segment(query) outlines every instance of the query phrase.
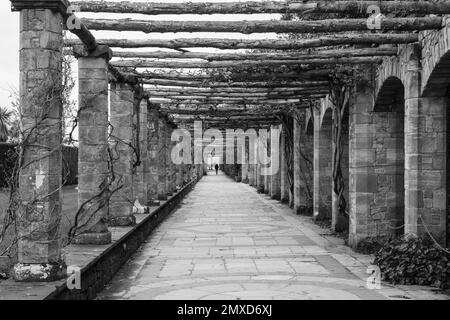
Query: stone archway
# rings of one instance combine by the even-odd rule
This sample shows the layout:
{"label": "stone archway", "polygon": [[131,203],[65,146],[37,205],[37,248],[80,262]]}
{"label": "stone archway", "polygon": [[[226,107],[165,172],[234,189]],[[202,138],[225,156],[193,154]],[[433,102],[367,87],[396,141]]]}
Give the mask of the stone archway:
{"label": "stone archway", "polygon": [[445,32],[428,32],[422,41],[439,49],[434,51],[424,47],[422,51],[423,60],[421,105],[420,124],[417,130],[429,141],[428,146],[421,146],[419,155],[422,159],[424,174],[433,175],[438,179],[430,183],[428,197],[424,197],[424,206],[428,209],[422,216],[424,221],[418,221],[418,231],[422,233],[431,232],[437,241],[450,246],[450,149],[448,145],[450,138],[449,134],[450,118],[447,111],[450,106],[450,50]]}
{"label": "stone archway", "polygon": [[374,198],[370,210],[370,216],[377,235],[390,237],[404,234],[405,214],[405,190],[404,186],[405,172],[405,137],[404,133],[405,111],[405,89],[403,83],[399,78],[393,76],[387,78],[381,87],[376,98],[373,112],[374,122],[374,134],[373,138],[374,160],[374,172],[377,178],[376,185],[376,189],[374,186]]}

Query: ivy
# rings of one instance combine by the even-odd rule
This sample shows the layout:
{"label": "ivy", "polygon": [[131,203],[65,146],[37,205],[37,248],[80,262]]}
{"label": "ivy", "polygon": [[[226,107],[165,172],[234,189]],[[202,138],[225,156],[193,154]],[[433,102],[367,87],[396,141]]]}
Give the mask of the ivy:
{"label": "ivy", "polygon": [[443,289],[450,289],[450,254],[446,253],[428,237],[419,238],[413,237],[398,237],[400,238],[391,239],[385,242],[376,253],[374,263],[380,268],[382,275],[382,279],[394,284],[409,285],[427,285]]}

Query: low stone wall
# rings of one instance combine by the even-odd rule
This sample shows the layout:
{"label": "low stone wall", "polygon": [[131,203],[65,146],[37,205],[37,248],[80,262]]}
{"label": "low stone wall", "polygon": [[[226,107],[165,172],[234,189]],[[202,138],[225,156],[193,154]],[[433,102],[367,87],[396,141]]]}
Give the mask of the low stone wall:
{"label": "low stone wall", "polygon": [[96,296],[113,277],[123,264],[126,263],[131,256],[150,235],[153,230],[165,219],[169,216],[169,215],[187,194],[193,189],[198,180],[194,180],[187,185],[137,225],[81,270],[81,289],[70,290],[65,283],[60,286],[45,298],[45,300],[81,300],[94,299]]}

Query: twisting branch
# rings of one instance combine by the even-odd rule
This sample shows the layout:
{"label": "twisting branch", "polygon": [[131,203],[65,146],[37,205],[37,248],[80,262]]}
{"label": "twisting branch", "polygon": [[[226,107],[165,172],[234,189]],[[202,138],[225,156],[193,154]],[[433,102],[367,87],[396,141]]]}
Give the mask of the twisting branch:
{"label": "twisting branch", "polygon": [[330,94],[330,99],[332,103],[333,113],[333,124],[332,128],[333,132],[333,151],[332,155],[333,161],[332,175],[333,183],[333,191],[337,200],[338,215],[335,227],[336,231],[344,231],[348,229],[349,214],[347,207],[347,201],[345,198],[345,180],[343,176],[342,167],[343,154],[344,150],[343,144],[344,132],[344,121],[348,112],[349,102],[352,85],[354,84],[355,78],[354,72],[345,68],[338,68],[335,73],[335,77],[330,82],[331,87]]}

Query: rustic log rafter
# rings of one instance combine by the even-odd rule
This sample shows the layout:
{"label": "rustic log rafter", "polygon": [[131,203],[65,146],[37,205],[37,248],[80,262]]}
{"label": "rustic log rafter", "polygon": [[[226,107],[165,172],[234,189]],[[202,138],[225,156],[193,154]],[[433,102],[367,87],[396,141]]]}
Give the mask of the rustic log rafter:
{"label": "rustic log rafter", "polygon": [[208,61],[245,60],[290,60],[313,59],[342,58],[360,57],[389,56],[393,56],[397,54],[397,48],[368,48],[366,49],[351,49],[329,50],[306,52],[294,52],[284,53],[280,52],[272,53],[247,53],[243,54],[237,53],[214,53],[192,52],[178,52],[156,51],[113,51],[113,56],[119,58],[137,58],[160,59],[199,59]]}
{"label": "rustic log rafter", "polygon": [[323,90],[328,88],[328,83],[323,84],[293,87],[226,87],[213,88],[207,87],[176,87],[154,86],[145,86],[146,92],[161,93],[172,93],[195,94],[199,93],[212,94],[218,94],[249,93],[266,93],[289,92],[299,92],[303,91],[316,90]]}
{"label": "rustic log rafter", "polygon": [[[167,60],[154,59],[132,59],[128,60],[111,61],[111,64],[116,67],[141,68],[170,68],[175,69],[184,68],[188,69],[205,68],[229,68],[236,67],[236,61],[223,61],[201,62]],[[300,60],[269,60],[257,61],[245,60],[239,61],[239,67],[245,67],[270,66],[293,65],[301,65],[305,64],[312,65],[323,65],[346,64],[372,64],[382,62],[382,57],[354,57],[352,58],[334,58],[312,59],[307,58]]]}
{"label": "rustic log rafter", "polygon": [[256,104],[279,105],[288,104],[301,103],[308,99],[319,99],[325,97],[325,94],[320,94],[314,95],[304,96],[302,98],[290,99],[252,99],[230,100],[223,100],[223,99],[215,101],[212,99],[189,99],[181,98],[183,99],[169,98],[154,98],[150,97],[149,100],[151,103],[170,104],[205,104],[209,104],[213,103],[217,104],[224,103],[229,103],[231,102],[235,104],[237,103],[248,104]]}
{"label": "rustic log rafter", "polygon": [[[413,33],[398,34],[364,33],[359,34],[333,35],[319,36],[313,39],[291,40],[279,40],[275,39],[267,40],[237,39],[201,38],[179,38],[170,40],[158,39],[139,39],[135,40],[127,39],[98,39],[97,42],[114,48],[148,48],[150,47],[172,49],[208,47],[219,49],[263,49],[286,50],[303,49],[342,45],[359,45],[382,44],[393,44],[412,43],[418,41],[418,35]],[[79,40],[73,39],[65,39],[65,45],[69,47],[81,44]]]}
{"label": "rustic log rafter", "polygon": [[370,5],[377,5],[384,14],[450,14],[450,1],[444,1],[334,1],[261,1],[257,2],[253,1],[237,2],[206,2],[198,3],[192,2],[172,3],[156,2],[150,3],[121,1],[123,2],[99,1],[76,1],[71,4],[79,6],[80,12],[91,12],[141,14],[151,15],[168,14],[238,14],[279,13],[341,13],[358,17],[363,17],[367,16],[367,11]]}
{"label": "rustic log rafter", "polygon": [[[322,47],[342,45],[354,45],[359,44],[363,45],[374,44],[396,44],[418,42],[418,34],[410,33],[399,34],[365,33],[359,34],[333,35],[320,36],[314,39],[292,40],[279,40],[275,39],[267,40],[237,39],[197,38],[189,38],[185,39],[181,38],[171,40],[157,39],[139,39],[135,40],[127,39],[98,39],[97,42],[115,48],[161,48],[177,50],[183,48],[206,48],[227,49],[231,50],[238,49],[263,49],[286,50],[304,49]],[[65,45],[69,47],[80,44],[80,41],[75,39],[65,39]]]}
{"label": "rustic log rafter", "polygon": [[194,88],[214,90],[219,89],[228,90],[232,91],[235,87],[238,91],[243,88],[248,89],[254,88],[257,89],[269,89],[282,88],[288,90],[292,88],[324,87],[329,87],[329,81],[270,81],[228,82],[193,81],[172,80],[162,79],[145,79],[141,81],[147,88],[151,86],[154,88],[162,88],[167,86],[171,87]]}
{"label": "rustic log rafter", "polygon": [[[334,70],[328,69],[306,70],[279,72],[280,71],[266,72],[260,71],[251,73],[251,72],[242,71],[237,77],[243,80],[236,81],[236,76],[230,75],[231,79],[221,80],[216,80],[214,75],[202,72],[173,70],[160,69],[160,70],[137,72],[134,73],[144,80],[144,83],[149,83],[154,78],[165,80],[186,81],[201,81],[207,85],[208,81],[213,83],[218,83],[221,85],[225,83],[232,86],[236,82],[242,83],[253,82],[264,82],[268,83],[291,80],[294,81],[310,80],[315,81],[328,81],[329,74]],[[148,82],[144,79],[149,79]]]}
{"label": "rustic log rafter", "polygon": [[[115,31],[138,31],[146,33],[187,32],[217,32],[249,34],[256,33],[330,33],[354,31],[369,31],[367,23],[367,19],[339,19],[317,20],[312,21],[306,20],[297,21],[271,20],[247,21],[175,21],[143,20],[117,19],[89,19],[85,18],[80,20],[91,30]],[[438,29],[442,27],[443,18],[436,16],[418,18],[420,17],[409,18],[383,18],[380,22],[379,31],[418,31]]]}

